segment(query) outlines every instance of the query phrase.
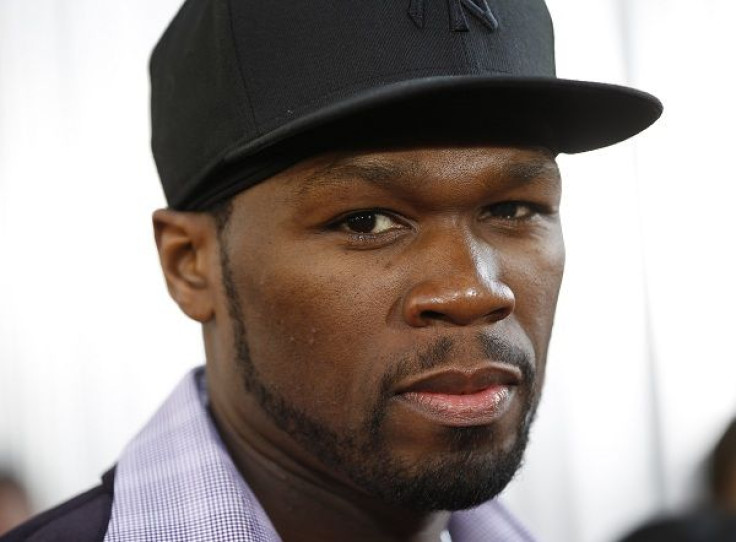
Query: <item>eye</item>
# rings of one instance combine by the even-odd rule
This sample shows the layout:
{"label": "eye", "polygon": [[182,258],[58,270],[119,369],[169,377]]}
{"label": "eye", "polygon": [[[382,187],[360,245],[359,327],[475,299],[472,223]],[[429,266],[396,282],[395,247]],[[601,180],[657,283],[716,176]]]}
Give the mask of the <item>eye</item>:
{"label": "eye", "polygon": [[507,220],[523,220],[528,219],[536,215],[539,211],[534,205],[521,202],[510,201],[508,202],[503,202],[492,205],[487,208],[485,213],[488,217],[493,218]]}
{"label": "eye", "polygon": [[379,235],[388,231],[402,227],[402,225],[389,215],[376,211],[361,211],[349,215],[343,218],[340,222],[336,224],[337,229],[350,233],[368,235]]}

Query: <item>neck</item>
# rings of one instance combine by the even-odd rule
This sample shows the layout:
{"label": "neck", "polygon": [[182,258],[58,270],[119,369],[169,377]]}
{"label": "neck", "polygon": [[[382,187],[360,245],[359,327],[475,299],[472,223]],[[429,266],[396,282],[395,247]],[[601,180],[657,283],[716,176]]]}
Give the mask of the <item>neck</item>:
{"label": "neck", "polygon": [[264,509],[283,540],[306,542],[330,540],[373,541],[389,541],[438,542],[449,520],[449,512],[421,513],[392,506],[372,497],[338,476],[320,468],[312,458],[298,458],[286,451],[295,446],[284,433],[276,440],[266,438],[253,422],[254,416],[248,415],[248,429],[243,428],[241,413],[232,401],[218,400],[219,394],[211,394],[211,412],[221,435],[235,464]]}

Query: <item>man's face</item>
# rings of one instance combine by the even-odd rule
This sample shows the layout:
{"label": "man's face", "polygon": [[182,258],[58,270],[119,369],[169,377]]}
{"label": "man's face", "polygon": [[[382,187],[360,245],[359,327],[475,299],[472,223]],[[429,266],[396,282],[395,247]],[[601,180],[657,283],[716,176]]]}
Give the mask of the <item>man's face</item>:
{"label": "man's face", "polygon": [[229,352],[212,372],[212,385],[239,414],[242,434],[253,434],[326,476],[387,502],[420,510],[459,509],[478,504],[500,493],[518,468],[541,389],[554,312],[564,264],[564,249],[559,220],[560,178],[553,157],[543,150],[484,146],[333,153],[307,161],[236,196],[230,221],[220,238],[223,287],[221,304],[230,321],[218,338]]}

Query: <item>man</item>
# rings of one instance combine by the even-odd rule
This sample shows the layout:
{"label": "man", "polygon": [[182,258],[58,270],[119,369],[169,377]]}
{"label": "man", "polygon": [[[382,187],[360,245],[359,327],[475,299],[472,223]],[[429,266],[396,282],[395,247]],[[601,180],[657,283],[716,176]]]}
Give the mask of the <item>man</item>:
{"label": "man", "polygon": [[559,219],[560,179],[555,154],[590,150],[620,141],[648,127],[662,112],[657,99],[628,88],[555,79],[551,21],[543,0],[464,0],[257,2],[250,0],[187,0],[155,49],[151,62],[153,149],[170,208],[154,213],[155,238],[170,294],[188,316],[202,323],[207,367],[189,375],[94,490],[37,519],[11,536],[10,540],[402,540],[429,541],[530,540],[523,528],[494,500],[512,478],[521,460],[543,383],[546,355],[565,258]]}
{"label": "man", "polygon": [[625,537],[621,542],[729,542],[736,539],[736,419],[728,426],[711,453],[708,461],[707,478],[706,482],[707,494],[705,505],[684,514],[671,515],[656,518],[639,527]]}
{"label": "man", "polygon": [[26,489],[22,483],[10,471],[0,470],[0,536],[13,528],[27,520],[32,515],[30,498]]}
{"label": "man", "polygon": [[709,463],[709,486],[712,504],[716,508],[736,517],[736,418],[730,423],[718,441],[711,455]]}

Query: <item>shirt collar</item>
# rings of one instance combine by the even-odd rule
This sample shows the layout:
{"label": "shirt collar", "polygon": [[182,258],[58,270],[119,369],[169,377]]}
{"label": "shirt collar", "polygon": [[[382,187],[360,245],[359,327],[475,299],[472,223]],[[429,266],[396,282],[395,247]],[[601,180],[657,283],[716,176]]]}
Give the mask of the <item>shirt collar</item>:
{"label": "shirt collar", "polygon": [[[226,540],[236,542],[281,542],[266,513],[239,473],[228,453],[207,410],[207,400],[204,382],[204,371],[201,366],[189,373],[139,434],[125,448],[116,467],[112,511],[105,542],[137,542],[149,539],[154,532],[155,539],[162,542]],[[490,540],[502,542],[525,542],[533,540],[511,515],[495,500],[474,509],[453,514],[449,528],[453,542],[478,542]]]}

